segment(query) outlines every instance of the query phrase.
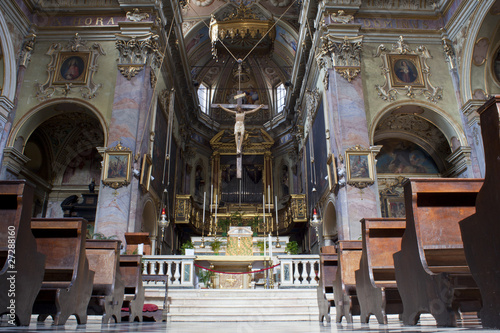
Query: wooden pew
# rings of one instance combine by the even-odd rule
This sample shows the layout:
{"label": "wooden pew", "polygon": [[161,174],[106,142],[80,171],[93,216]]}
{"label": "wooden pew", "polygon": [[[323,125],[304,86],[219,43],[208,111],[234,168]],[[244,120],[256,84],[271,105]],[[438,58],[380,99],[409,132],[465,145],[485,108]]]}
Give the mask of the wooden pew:
{"label": "wooden pew", "polygon": [[401,241],[406,225],[405,219],[399,218],[366,218],[361,220],[362,226],[363,247],[359,270],[355,271],[356,281],[356,290],[360,307],[360,319],[362,323],[368,323],[370,315],[374,314],[380,324],[387,324],[387,314],[399,314],[403,312],[402,302],[398,291],[396,281],[393,254],[401,250]]}
{"label": "wooden pew", "polygon": [[167,322],[168,313],[169,309],[168,292],[168,288],[170,276],[168,275],[142,275],[143,282],[150,283],[154,283],[154,285],[160,284],[159,288],[163,285],[165,289],[165,295],[163,299],[163,308],[157,310],[153,312],[145,313],[143,310],[143,321],[157,321],[155,322],[163,321]]}
{"label": "wooden pew", "polygon": [[[37,246],[30,227],[33,196],[33,187],[23,180],[17,181],[0,181],[0,288],[0,314],[7,313],[10,324],[16,323],[18,325],[27,326],[30,322],[33,304],[42,284],[44,272],[45,256],[37,250]],[[11,289],[11,281],[16,283]],[[16,301],[12,306],[11,300]]]}
{"label": "wooden pew", "polygon": [[317,297],[319,312],[319,321],[322,322],[325,320],[329,323],[331,322],[331,307],[335,307],[333,292],[333,284],[336,274],[338,262],[338,258],[336,253],[335,246],[324,246],[321,248],[320,259],[320,277],[317,292]]}
{"label": "wooden pew", "polygon": [[356,292],[355,270],[359,269],[359,264],[362,252],[362,241],[339,241],[337,245],[338,265],[336,273],[336,277],[333,283],[334,293],[334,300],[336,308],[336,320],[339,324],[342,320],[342,317],[345,316],[347,322],[352,324],[352,315],[360,315],[360,310]]}
{"label": "wooden pew", "polygon": [[48,315],[52,316],[55,325],[64,325],[70,315],[75,314],[78,324],[85,324],[87,320],[87,307],[92,291],[94,272],[90,270],[85,250],[86,237],[86,220],[79,218],[33,218],[31,224],[32,232],[35,237],[39,251],[45,254],[46,258],[44,279],[39,293],[33,306],[33,314],[39,314],[38,321],[44,321]]}
{"label": "wooden pew", "polygon": [[93,315],[102,315],[102,324],[108,324],[112,318],[118,323],[121,322],[121,309],[124,297],[124,285],[122,281],[120,270],[120,249],[121,241],[117,240],[86,240],[86,252],[89,263],[90,269],[95,272],[92,294],[88,307],[87,313]]}
{"label": "wooden pew", "polygon": [[129,314],[128,319],[130,323],[137,319],[141,323],[143,320],[144,290],[142,280],[142,270],[141,255],[120,255],[120,270],[125,287],[125,296],[122,308],[129,308]]}
{"label": "wooden pew", "polygon": [[460,222],[461,233],[468,265],[481,293],[483,304],[480,314],[483,327],[500,329],[500,227],[499,219],[500,215],[500,140],[499,136],[500,130],[499,123],[500,95],[497,95],[484,104],[479,110],[485,155],[485,164],[486,170],[484,183],[478,194],[476,202],[476,213]]}
{"label": "wooden pew", "polygon": [[463,312],[478,311],[480,306],[480,295],[477,286],[473,280],[466,261],[458,222],[474,213],[476,196],[482,184],[482,180],[474,179],[414,179],[404,182],[406,217],[406,229],[401,242],[401,251],[394,254],[397,283],[404,309],[402,316],[404,325],[416,325],[421,313],[431,313],[439,326],[456,326],[456,315],[459,309]]}

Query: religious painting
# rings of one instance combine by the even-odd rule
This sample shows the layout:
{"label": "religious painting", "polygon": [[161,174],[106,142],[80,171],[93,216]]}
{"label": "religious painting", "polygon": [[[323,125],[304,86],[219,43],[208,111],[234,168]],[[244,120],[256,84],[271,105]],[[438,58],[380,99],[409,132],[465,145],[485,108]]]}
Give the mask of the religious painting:
{"label": "religious painting", "polygon": [[406,217],[405,208],[404,197],[402,196],[387,196],[384,198],[384,202],[386,206],[386,210],[388,217],[395,218],[404,218]]}
{"label": "religious painting", "polygon": [[119,143],[117,146],[106,150],[104,155],[103,184],[111,187],[116,189],[123,186],[127,186],[130,182],[132,157],[132,151],[129,149],[122,146]]}
{"label": "religious painting", "polygon": [[140,184],[143,189],[145,192],[149,191],[151,178],[152,167],[152,163],[151,156],[148,154],[144,154],[142,164],[140,179]]}
{"label": "religious painting", "polygon": [[415,143],[405,140],[392,138],[394,139],[386,139],[376,142],[376,145],[381,145],[383,146],[376,158],[377,158],[377,173],[380,174],[388,173],[393,174],[438,174],[439,172],[437,165],[429,154],[423,149]]}
{"label": "religious painting", "polygon": [[403,55],[388,55],[389,64],[391,72],[390,79],[391,77],[391,83],[393,87],[403,87],[407,86],[418,87],[423,87],[425,86],[422,73],[419,56],[413,55],[401,54]]}
{"label": "religious painting", "polygon": [[492,68],[493,76],[496,81],[497,84],[500,85],[500,46],[495,53],[494,56],[494,58],[492,62]]}
{"label": "religious painting", "polygon": [[337,177],[336,164],[335,158],[333,154],[329,154],[327,161],[328,178],[330,191],[333,190],[336,185],[338,181]]}
{"label": "religious painting", "polygon": [[373,167],[373,160],[371,152],[368,150],[362,149],[359,145],[354,148],[348,149],[346,152],[346,164],[347,182],[352,185],[361,184],[371,184],[374,182]]}
{"label": "religious painting", "polygon": [[64,84],[68,83],[85,85],[87,83],[88,73],[88,68],[90,56],[90,52],[59,52],[57,56],[56,69],[53,77],[52,84]]}

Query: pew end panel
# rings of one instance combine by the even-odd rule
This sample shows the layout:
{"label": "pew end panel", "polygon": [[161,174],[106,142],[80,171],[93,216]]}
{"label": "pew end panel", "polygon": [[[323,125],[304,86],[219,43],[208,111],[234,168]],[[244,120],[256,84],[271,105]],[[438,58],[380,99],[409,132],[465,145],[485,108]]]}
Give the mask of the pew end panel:
{"label": "pew end panel", "polygon": [[[142,281],[142,255],[122,255],[120,258],[120,270],[125,288],[125,294],[122,308],[128,308],[129,317],[128,319],[130,323],[136,320],[143,322],[144,293],[144,289]],[[122,317],[124,315],[122,310]]]}
{"label": "pew end panel", "polygon": [[[45,255],[38,250],[36,242],[31,230],[31,214],[34,189],[32,185],[23,180],[0,181],[0,226],[1,230],[0,235],[0,314],[9,314],[8,319],[13,321],[16,325],[29,326],[33,305],[42,284],[44,273]],[[11,297],[15,299],[16,304],[15,314],[11,314],[9,309]],[[14,275],[16,287],[14,296],[10,290],[10,279]]]}
{"label": "pew end panel", "polygon": [[397,285],[404,307],[402,317],[404,325],[416,325],[421,313],[431,313],[436,320],[438,326],[456,326],[456,316],[459,310],[467,308],[469,311],[479,306],[481,301],[477,287],[473,282],[464,256],[458,221],[474,213],[475,209],[474,202],[483,181],[476,179],[411,179],[404,183],[407,226],[401,242],[401,250],[394,254]]}
{"label": "pew end panel", "polygon": [[92,295],[87,311],[88,314],[93,314],[102,315],[102,323],[107,325],[113,318],[117,324],[121,321],[121,309],[124,297],[124,285],[122,281],[119,264],[120,256],[120,249],[121,241],[117,240],[87,240],[86,245],[86,252],[90,267],[95,273]]}
{"label": "pew end panel", "polygon": [[317,297],[319,312],[319,321],[322,322],[325,320],[329,323],[331,322],[331,308],[335,306],[334,298],[333,285],[336,274],[338,262],[338,257],[336,253],[335,246],[324,246],[321,248],[320,259],[320,278],[317,290]]}
{"label": "pew end panel", "polygon": [[404,232],[406,223],[405,219],[397,218],[366,218],[361,220],[363,243],[359,270],[355,271],[357,295],[360,307],[360,318],[362,323],[368,323],[370,315],[374,315],[379,324],[387,324],[387,314],[400,314],[403,310],[402,303],[396,284],[394,267],[393,254],[401,249],[401,239]]}
{"label": "pew end panel", "polygon": [[360,310],[356,292],[355,271],[359,269],[362,250],[362,241],[346,241],[339,241],[337,245],[338,265],[336,273],[336,277],[333,283],[334,293],[334,300],[336,308],[336,322],[340,323],[342,320],[342,316],[346,318],[347,323],[352,323],[352,315],[360,315]]}
{"label": "pew end panel", "polygon": [[485,178],[484,183],[478,194],[476,202],[476,213],[460,222],[460,226],[465,255],[472,275],[480,290],[483,303],[480,313],[481,320],[483,327],[488,328],[500,329],[500,242],[500,226],[498,222],[500,214],[500,159],[498,158],[500,150],[500,127],[499,123],[500,107],[500,95],[495,95],[477,110],[479,111],[485,156]]}
{"label": "pew end panel", "polygon": [[46,261],[44,279],[39,293],[33,306],[33,314],[39,314],[38,321],[44,321],[49,314],[54,320],[54,325],[64,325],[70,315],[74,314],[79,324],[85,324],[87,320],[87,306],[91,296],[94,276],[94,272],[90,270],[85,250],[86,221],[81,218],[33,218],[31,224],[32,232],[35,237],[39,250],[46,255]]}

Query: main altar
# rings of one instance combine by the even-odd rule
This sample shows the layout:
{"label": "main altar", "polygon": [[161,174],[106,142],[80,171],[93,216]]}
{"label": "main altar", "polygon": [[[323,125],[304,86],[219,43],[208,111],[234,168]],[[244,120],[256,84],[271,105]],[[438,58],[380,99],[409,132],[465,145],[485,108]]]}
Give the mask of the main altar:
{"label": "main altar", "polygon": [[212,282],[214,288],[227,289],[246,289],[252,287],[253,271],[266,268],[272,266],[272,259],[268,256],[253,256],[253,233],[250,227],[240,226],[230,227],[229,232],[228,231],[226,255],[202,255],[196,256],[195,262],[199,266],[210,269],[216,272]]}

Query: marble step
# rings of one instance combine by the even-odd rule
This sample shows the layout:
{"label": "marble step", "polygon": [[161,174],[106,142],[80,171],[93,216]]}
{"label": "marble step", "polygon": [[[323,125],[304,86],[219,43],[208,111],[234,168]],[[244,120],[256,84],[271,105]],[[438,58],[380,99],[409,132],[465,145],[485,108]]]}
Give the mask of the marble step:
{"label": "marble step", "polygon": [[294,313],[292,316],[288,313],[283,313],[279,314],[275,313],[271,314],[243,315],[238,314],[232,315],[228,314],[208,315],[189,314],[169,314],[167,318],[168,322],[262,322],[293,321],[318,321],[318,314],[300,313]]}

